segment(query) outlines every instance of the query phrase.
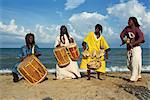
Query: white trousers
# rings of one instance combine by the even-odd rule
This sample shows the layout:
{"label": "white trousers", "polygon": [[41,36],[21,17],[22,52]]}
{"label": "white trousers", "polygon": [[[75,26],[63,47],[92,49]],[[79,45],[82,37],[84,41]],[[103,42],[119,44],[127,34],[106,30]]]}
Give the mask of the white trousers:
{"label": "white trousers", "polygon": [[142,56],[142,51],[140,46],[136,46],[138,47],[135,47],[132,49],[128,51],[127,52],[127,66],[131,72],[131,76],[130,80],[133,81],[137,81],[139,77],[140,79],[141,77],[141,72],[142,62],[142,58],[141,54]]}
{"label": "white trousers", "polygon": [[56,68],[56,78],[59,79],[69,79],[76,78],[76,76],[79,77],[81,77],[77,62],[75,61],[70,60],[70,64],[63,68],[60,68],[57,63]]}

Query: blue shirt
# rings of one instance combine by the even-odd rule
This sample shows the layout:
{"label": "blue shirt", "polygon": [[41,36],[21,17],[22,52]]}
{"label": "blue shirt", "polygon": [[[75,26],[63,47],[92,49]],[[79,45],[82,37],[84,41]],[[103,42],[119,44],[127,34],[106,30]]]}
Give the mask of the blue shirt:
{"label": "blue shirt", "polygon": [[[26,57],[27,55],[31,55],[32,53],[32,48],[29,49],[26,45],[24,46],[22,46],[20,51],[18,55],[18,58]],[[38,46],[36,45],[35,44],[34,52],[40,54],[40,51]]]}

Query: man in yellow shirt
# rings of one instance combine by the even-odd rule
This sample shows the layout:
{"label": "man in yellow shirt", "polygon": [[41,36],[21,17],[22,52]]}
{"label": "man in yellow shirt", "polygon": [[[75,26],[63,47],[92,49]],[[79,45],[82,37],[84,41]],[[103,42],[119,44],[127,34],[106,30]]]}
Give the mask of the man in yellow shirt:
{"label": "man in yellow shirt", "polygon": [[[89,34],[85,37],[83,42],[82,45],[84,51],[87,50],[91,56],[93,54],[93,51],[97,52],[101,52],[99,51],[104,50],[105,54],[105,57],[104,56],[104,55],[99,58],[101,59],[98,59],[101,63],[99,68],[94,70],[98,73],[97,74],[98,79],[103,80],[100,77],[100,73],[105,73],[106,71],[106,65],[105,58],[106,58],[107,60],[108,58],[108,52],[110,49],[108,44],[103,36],[101,35],[102,31],[102,26],[99,24],[98,23],[95,27],[95,32],[89,32]],[[87,57],[89,58],[84,58],[83,56],[80,67],[82,69],[86,69],[88,74],[88,79],[86,80],[90,80],[90,70],[87,65],[88,65],[89,62],[93,60],[93,57],[92,56]],[[85,46],[87,45],[88,47]],[[97,57],[97,54],[96,55]]]}

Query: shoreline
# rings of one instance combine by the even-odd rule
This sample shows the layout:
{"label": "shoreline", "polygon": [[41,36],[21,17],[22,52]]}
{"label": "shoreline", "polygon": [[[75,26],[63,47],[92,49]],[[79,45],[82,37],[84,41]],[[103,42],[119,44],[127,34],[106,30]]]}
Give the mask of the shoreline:
{"label": "shoreline", "polygon": [[[91,80],[88,81],[86,76],[81,77],[83,78],[75,79],[54,80],[53,81],[54,75],[55,74],[48,73],[47,77],[49,79],[35,85],[31,85],[25,80],[21,80],[15,84],[12,80],[12,76],[9,72],[9,74],[0,74],[0,99],[3,100],[54,100],[132,100],[142,99],[145,98],[150,99],[150,74],[148,73],[142,73],[142,81],[131,83],[127,82],[127,80],[130,76],[130,72],[108,72],[106,73],[101,75],[101,77],[105,80],[98,80],[96,74],[91,74]],[[136,91],[141,91],[137,93],[136,92]]]}
{"label": "shoreline", "polygon": [[[130,72],[128,68],[127,67],[123,67],[125,68],[123,69],[120,68],[119,70],[119,65],[118,67],[114,67],[106,68],[106,72],[112,73],[111,72],[115,73],[113,72],[121,72],[119,73],[124,72],[122,73],[126,72]],[[4,70],[0,70],[0,75],[3,74],[11,74],[12,72],[12,70],[10,69],[2,69]],[[144,73],[150,73],[150,66],[145,66],[147,67],[143,66],[141,67],[143,68],[141,72]],[[55,68],[51,69],[48,69],[46,66],[48,73],[55,73],[56,71],[56,69]],[[83,72],[87,72],[85,71],[87,70],[79,69],[81,73]],[[114,68],[114,69],[113,70],[113,68]]]}

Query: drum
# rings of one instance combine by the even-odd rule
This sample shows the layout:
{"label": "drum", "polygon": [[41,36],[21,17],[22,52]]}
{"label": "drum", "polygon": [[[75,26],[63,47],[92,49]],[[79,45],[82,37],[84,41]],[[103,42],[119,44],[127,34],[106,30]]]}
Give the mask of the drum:
{"label": "drum", "polygon": [[45,79],[46,75],[47,75],[47,71],[45,67],[36,56],[32,55],[27,57],[18,65],[18,70],[21,75],[30,83],[32,84],[36,84],[40,82],[44,79]]}
{"label": "drum", "polygon": [[59,47],[54,49],[54,54],[59,66],[60,67],[64,67],[68,65],[69,63],[70,65],[70,60],[68,55],[67,52],[66,47]]}
{"label": "drum", "polygon": [[87,64],[87,68],[92,70],[96,70],[100,68],[101,66],[101,62],[98,60],[94,60],[92,61],[91,61]]}
{"label": "drum", "polygon": [[72,43],[67,46],[67,47],[69,54],[70,58],[74,61],[77,61],[80,57],[80,55],[78,47],[75,43]]}

